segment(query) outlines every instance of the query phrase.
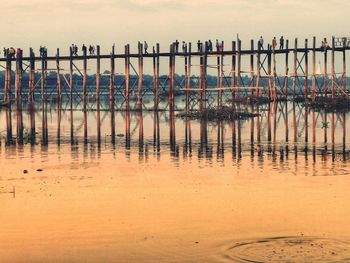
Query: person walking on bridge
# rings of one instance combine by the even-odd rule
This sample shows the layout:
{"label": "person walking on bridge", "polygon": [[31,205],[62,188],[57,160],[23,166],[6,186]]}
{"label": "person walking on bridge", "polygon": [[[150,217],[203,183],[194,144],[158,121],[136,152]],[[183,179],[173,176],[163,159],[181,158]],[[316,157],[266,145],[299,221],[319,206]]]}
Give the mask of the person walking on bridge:
{"label": "person walking on bridge", "polygon": [[264,41],[263,37],[261,36],[258,42],[258,48],[263,49]]}
{"label": "person walking on bridge", "polygon": [[284,38],[285,37],[281,36],[279,41],[280,43],[279,50],[280,48],[280,50],[284,48]]}

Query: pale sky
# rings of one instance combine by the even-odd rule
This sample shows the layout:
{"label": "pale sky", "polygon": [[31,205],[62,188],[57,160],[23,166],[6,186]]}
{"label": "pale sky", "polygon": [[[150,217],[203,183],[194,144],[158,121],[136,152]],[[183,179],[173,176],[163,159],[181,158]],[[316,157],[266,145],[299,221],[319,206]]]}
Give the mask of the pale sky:
{"label": "pale sky", "polygon": [[266,40],[271,39],[274,35],[278,37],[282,34],[290,38],[298,37],[303,39],[314,35],[318,37],[328,36],[350,36],[349,29],[349,20],[350,0],[344,0],[249,0],[148,0],[1,0],[1,13],[0,20],[2,27],[2,33],[1,42],[3,46],[22,47],[26,49],[30,46],[36,48],[40,45],[46,45],[52,53],[57,47],[66,50],[71,43],[101,44],[103,51],[107,52],[112,44],[116,43],[119,52],[125,43],[131,43],[134,49],[138,40],[147,40],[150,46],[157,41],[161,43],[161,50],[168,50],[169,43],[176,39],[196,42],[197,39],[221,39],[227,41],[235,39],[238,32],[244,45],[248,45],[251,38],[256,39],[262,34]]}

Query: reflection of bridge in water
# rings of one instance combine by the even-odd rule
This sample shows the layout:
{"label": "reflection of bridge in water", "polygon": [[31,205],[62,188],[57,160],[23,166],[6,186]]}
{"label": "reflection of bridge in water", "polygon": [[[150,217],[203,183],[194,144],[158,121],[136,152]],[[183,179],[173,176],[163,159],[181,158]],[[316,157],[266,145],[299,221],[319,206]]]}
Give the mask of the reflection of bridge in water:
{"label": "reflection of bridge in water", "polygon": [[83,144],[84,153],[93,147],[101,157],[106,148],[111,150],[122,149],[129,155],[137,151],[141,159],[146,158],[150,154],[160,155],[169,151],[173,158],[190,158],[195,155],[200,159],[204,158],[209,159],[213,158],[222,159],[228,154],[238,160],[246,156],[262,158],[266,155],[276,160],[283,160],[292,156],[305,155],[305,159],[311,156],[315,161],[317,155],[326,158],[348,160],[350,156],[346,139],[346,131],[349,127],[348,114],[344,113],[333,113],[315,112],[300,104],[280,102],[259,106],[249,106],[241,105],[241,110],[247,110],[260,113],[259,117],[246,120],[239,120],[227,122],[210,122],[176,118],[175,112],[155,111],[149,112],[135,111],[80,111],[73,108],[64,109],[61,104],[51,107],[44,106],[37,109],[32,105],[24,110],[19,103],[16,109],[4,109],[0,111],[0,122],[3,126],[2,139],[5,149],[9,149],[41,146],[44,151],[50,144],[58,147],[72,145],[72,150]]}

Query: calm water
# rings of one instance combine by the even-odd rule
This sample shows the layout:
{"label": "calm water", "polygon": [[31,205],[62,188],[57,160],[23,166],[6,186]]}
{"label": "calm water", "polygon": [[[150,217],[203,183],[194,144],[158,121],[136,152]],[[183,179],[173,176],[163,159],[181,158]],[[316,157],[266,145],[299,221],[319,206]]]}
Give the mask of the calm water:
{"label": "calm water", "polygon": [[28,108],[0,109],[1,144],[0,149],[0,199],[2,206],[0,213],[0,262],[346,262],[350,262],[350,195],[349,142],[350,114],[314,112],[297,104],[283,104],[241,108],[262,113],[260,117],[232,122],[210,122],[180,119],[167,111],[158,113],[150,112],[93,111],[83,112],[69,105]]}

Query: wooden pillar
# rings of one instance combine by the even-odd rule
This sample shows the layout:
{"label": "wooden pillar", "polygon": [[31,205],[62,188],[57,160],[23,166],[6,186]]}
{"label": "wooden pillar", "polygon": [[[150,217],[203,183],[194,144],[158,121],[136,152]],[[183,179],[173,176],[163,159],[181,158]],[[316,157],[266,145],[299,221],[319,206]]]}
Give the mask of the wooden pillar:
{"label": "wooden pillar", "polygon": [[262,45],[258,44],[257,57],[257,75],[256,82],[257,96],[261,95],[260,94],[259,89],[260,82],[261,70],[261,46]]}
{"label": "wooden pillar", "polygon": [[312,56],[312,63],[313,67],[312,78],[312,101],[314,102],[316,98],[316,37],[313,37],[313,41]]}
{"label": "wooden pillar", "polygon": [[43,101],[41,102],[46,101],[46,69],[47,65],[45,52],[43,52],[41,58],[41,99]]}
{"label": "wooden pillar", "polygon": [[110,106],[113,107],[114,105],[114,99],[115,81],[115,44],[114,46],[113,44],[112,49],[110,56],[110,71],[109,92],[109,96]]}
{"label": "wooden pillar", "polygon": [[237,60],[237,89],[238,87],[237,97],[240,97],[240,93],[241,79],[241,41],[239,38],[238,43]]}
{"label": "wooden pillar", "polygon": [[97,105],[99,105],[100,99],[100,86],[101,68],[100,50],[100,46],[98,44],[96,47],[96,61],[97,65],[96,72],[96,101]]}
{"label": "wooden pillar", "polygon": [[304,58],[305,66],[304,73],[305,71],[304,82],[304,86],[305,90],[304,92],[305,100],[307,100],[309,91],[308,80],[308,39],[305,39],[305,53]]}
{"label": "wooden pillar", "polygon": [[206,93],[207,89],[207,70],[208,52],[208,43],[206,43],[204,51],[203,60],[203,81],[202,85],[203,91],[203,109],[206,109],[206,101],[207,97]]}
{"label": "wooden pillar", "polygon": [[297,76],[297,62],[298,64],[297,52],[298,40],[299,39],[295,38],[294,49],[294,62],[293,79],[293,98],[295,97],[296,93]]}
{"label": "wooden pillar", "polygon": [[6,61],[6,65],[5,82],[5,101],[11,100],[11,85],[12,65],[12,61],[10,56],[8,55],[7,54]]}
{"label": "wooden pillar", "polygon": [[138,50],[138,68],[139,66],[138,73],[138,97],[137,108],[140,109],[142,108],[142,104],[143,88],[143,44],[141,43],[139,43]]}
{"label": "wooden pillar", "polygon": [[224,60],[223,51],[224,43],[222,40],[221,47],[221,52],[219,56],[218,74],[218,81],[219,85],[218,86],[219,90],[218,95],[219,93],[219,104],[221,108],[222,106],[222,98],[223,90],[222,92],[223,84],[223,58]]}
{"label": "wooden pillar", "polygon": [[72,104],[73,98],[73,49],[74,48],[70,47],[70,51],[69,64],[69,70],[70,74],[69,72],[70,77],[69,79],[70,97],[70,101]]}
{"label": "wooden pillar", "polygon": [[169,106],[170,110],[173,110],[174,106],[174,79],[175,71],[174,67],[175,65],[174,48],[174,44],[170,45],[169,65]]}
{"label": "wooden pillar", "polygon": [[153,79],[154,97],[154,109],[156,110],[158,109],[159,99],[159,43],[157,43],[156,46],[156,48],[153,48],[153,68],[154,74]]}
{"label": "wooden pillar", "polygon": [[333,35],[332,39],[332,43],[331,60],[331,79],[332,77],[331,90],[332,98],[334,98],[335,94],[335,64],[334,66],[335,60],[335,38]]}
{"label": "wooden pillar", "polygon": [[288,74],[289,76],[289,40],[286,40],[286,48],[285,53],[286,51],[285,58],[285,72],[284,85],[284,89],[285,97],[287,100],[288,96],[288,90],[289,82],[288,84],[289,79]]}
{"label": "wooden pillar", "polygon": [[268,64],[267,69],[268,77],[267,75],[268,79],[267,79],[268,81],[268,97],[271,101],[272,94],[272,90],[271,75],[271,53],[272,53],[270,49],[266,52],[268,52],[267,55],[268,56],[267,59]]}
{"label": "wooden pillar", "polygon": [[[189,91],[188,82],[188,77],[189,79],[188,72],[188,50],[186,45],[185,47],[185,51],[184,49],[185,55],[185,110],[187,113],[189,109],[188,100],[188,89]],[[186,127],[187,129],[187,126]]]}
{"label": "wooden pillar", "polygon": [[191,52],[192,54],[191,48],[191,44],[190,42],[188,46],[188,50],[187,59],[188,57],[187,64],[187,69],[186,76],[187,74],[186,85],[186,109],[189,110],[189,100],[191,85]]}
{"label": "wooden pillar", "polygon": [[[250,86],[252,87],[254,84],[254,40],[251,40],[251,49],[250,53],[251,51],[250,58]],[[255,93],[253,89],[251,91],[251,95],[254,96],[256,92]]]}
{"label": "wooden pillar", "polygon": [[204,76],[203,69],[203,54],[202,56],[203,50],[203,45],[200,45],[200,49],[199,50],[200,54],[199,56],[200,62],[200,66],[199,71],[200,69],[199,84],[199,95],[200,99],[199,104],[199,110],[201,111],[203,108],[203,74]]}
{"label": "wooden pillar", "polygon": [[232,62],[231,73],[231,82],[232,92],[231,90],[232,96],[232,108],[234,105],[234,100],[236,95],[235,91],[236,83],[236,41],[232,41],[232,59],[231,64]]}
{"label": "wooden pillar", "polygon": [[87,101],[87,51],[86,47],[83,51],[83,93],[84,105],[84,109],[85,109]]}
{"label": "wooden pillar", "polygon": [[[327,96],[328,94],[327,76],[327,65],[328,61],[327,54],[327,48],[325,48],[324,51],[324,74],[323,74],[324,79],[323,83],[324,81],[323,87],[324,95]],[[327,41],[327,40],[325,37],[324,40],[325,44]]]}
{"label": "wooden pillar", "polygon": [[29,74],[29,90],[28,97],[30,102],[32,102],[34,101],[35,83],[35,56],[32,48],[30,48],[29,53],[30,53],[29,68],[30,69]]}
{"label": "wooden pillar", "polygon": [[61,82],[60,65],[59,61],[60,55],[59,48],[57,48],[56,57],[56,62],[57,78],[57,91],[58,101],[60,102],[62,98],[61,89]]}
{"label": "wooden pillar", "polygon": [[129,103],[129,93],[130,75],[130,59],[129,54],[130,50],[130,46],[128,43],[125,47],[125,98],[127,107],[128,109]]}
{"label": "wooden pillar", "polygon": [[273,45],[273,74],[274,81],[273,82],[273,98],[276,103],[277,100],[277,78],[276,63],[275,46]]}
{"label": "wooden pillar", "polygon": [[22,92],[21,90],[22,88],[22,75],[23,71],[22,56],[22,50],[18,48],[16,54],[16,63],[15,82],[15,96],[16,100],[21,100],[21,96]]}
{"label": "wooden pillar", "polygon": [[[345,49],[346,47],[344,42],[344,46],[342,51],[343,65],[342,79],[343,91],[343,95],[347,94],[347,86],[346,69],[346,49]],[[344,121],[345,123],[345,120]]]}

